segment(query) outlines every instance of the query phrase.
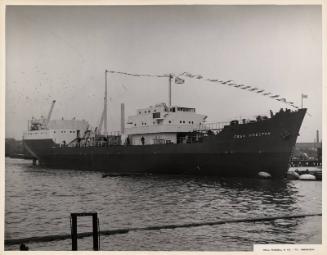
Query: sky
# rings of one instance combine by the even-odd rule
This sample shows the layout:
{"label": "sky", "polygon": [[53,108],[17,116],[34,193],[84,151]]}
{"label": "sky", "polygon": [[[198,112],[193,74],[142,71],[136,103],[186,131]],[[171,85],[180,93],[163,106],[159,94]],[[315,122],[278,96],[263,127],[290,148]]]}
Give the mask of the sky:
{"label": "sky", "polygon": [[[303,101],[309,112],[306,116],[300,131],[299,142],[314,142],[317,130],[322,131],[322,55],[321,6],[293,6],[69,6],[7,6],[6,11],[6,137],[21,139],[23,134],[27,129],[27,121],[33,117],[47,116],[52,100],[56,100],[52,119],[64,118],[69,119],[74,117],[87,120],[93,126],[98,125],[103,108],[104,86],[104,73],[106,69],[134,73],[160,74],[189,72],[207,77],[233,81],[263,89],[282,96],[300,106],[302,92],[309,97]],[[208,116],[207,122],[228,121],[241,118],[253,118],[259,114],[269,114],[269,110],[277,111],[287,105],[256,93],[195,79],[186,79],[183,85],[174,85],[172,89],[172,104],[196,108],[197,112]],[[133,77],[116,74],[110,74],[108,78],[109,92],[108,129],[113,132],[120,129],[120,104],[125,103],[126,116],[135,114],[137,108],[143,108],[162,102],[168,102],[168,78]]]}

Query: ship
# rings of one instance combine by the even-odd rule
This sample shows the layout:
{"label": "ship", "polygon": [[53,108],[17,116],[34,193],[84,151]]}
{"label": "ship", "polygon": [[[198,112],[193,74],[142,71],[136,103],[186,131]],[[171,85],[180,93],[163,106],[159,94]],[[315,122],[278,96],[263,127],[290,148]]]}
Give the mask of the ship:
{"label": "ship", "polygon": [[290,165],[290,160],[307,108],[300,108],[296,110],[285,109],[275,112],[270,111],[269,116],[260,115],[253,119],[232,120],[228,122],[206,123],[207,116],[196,112],[195,108],[176,105],[171,105],[171,78],[170,76],[169,103],[161,103],[136,110],[136,114],[128,117],[125,122],[125,105],[121,103],[121,127],[119,132],[107,133],[107,82],[105,88],[104,107],[99,125],[94,128],[85,120],[67,119],[51,120],[51,116],[55,102],[53,101],[47,118],[33,119],[28,123],[28,129],[23,136],[23,142],[25,149],[33,158],[33,162],[47,168],[84,170],[109,172],[119,174],[175,174],[210,175],[232,177],[257,177],[263,172],[275,179],[285,178]]}

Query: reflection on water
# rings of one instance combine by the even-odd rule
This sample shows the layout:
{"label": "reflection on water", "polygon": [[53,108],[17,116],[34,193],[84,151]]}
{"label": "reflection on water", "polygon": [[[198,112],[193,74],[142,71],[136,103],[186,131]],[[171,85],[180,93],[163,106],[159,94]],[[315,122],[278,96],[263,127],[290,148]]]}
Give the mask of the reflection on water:
{"label": "reflection on water", "polygon": [[[6,159],[6,192],[5,239],[65,233],[70,233],[69,216],[71,212],[97,211],[100,219],[100,226],[102,230],[121,228],[214,221],[224,219],[247,218],[321,212],[321,182],[311,182],[210,177],[167,175],[153,175],[110,177],[102,178],[103,173],[67,170],[44,169],[32,167],[28,161],[15,159]],[[102,249],[107,250],[251,250],[253,243],[321,243],[321,217],[301,219],[277,220],[271,222],[241,223],[157,231],[137,231],[122,235],[102,237]],[[29,244],[34,249],[70,250],[70,240],[57,242]],[[91,226],[89,220],[82,219],[79,225],[79,232],[90,231]],[[84,238],[79,247],[85,249],[91,248],[91,238]],[[18,249],[9,245],[6,249]]]}

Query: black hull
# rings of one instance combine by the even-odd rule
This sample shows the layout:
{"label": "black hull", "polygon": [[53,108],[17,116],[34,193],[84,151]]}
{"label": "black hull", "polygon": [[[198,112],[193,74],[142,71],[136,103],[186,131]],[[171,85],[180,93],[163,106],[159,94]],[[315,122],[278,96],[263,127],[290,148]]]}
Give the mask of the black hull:
{"label": "black hull", "polygon": [[[283,178],[288,170],[291,153],[296,141],[306,110],[302,109],[296,112],[285,112],[268,119],[257,122],[225,127],[219,134],[206,136],[202,143],[184,144],[142,145],[132,146],[118,145],[106,147],[65,147],[61,148],[50,139],[46,140],[24,140],[25,148],[31,151],[43,166],[51,168],[91,170],[96,170],[119,173],[137,173],[141,172],[179,174],[190,174],[232,176],[257,176],[260,171],[268,172],[275,178]],[[262,134],[269,131],[269,135],[250,136],[252,134]],[[244,138],[234,138],[240,134],[245,134]]]}
{"label": "black hull", "polygon": [[99,155],[88,156],[87,154],[83,156],[79,155],[58,155],[55,157],[51,156],[47,157],[40,161],[41,165],[51,168],[73,169],[86,170],[98,170],[112,172],[137,173],[141,172],[156,173],[179,174],[221,175],[222,176],[255,176],[258,172],[263,171],[269,172],[274,176],[279,178],[284,176],[288,168],[288,155],[276,154],[271,154],[265,153],[261,155],[253,154],[203,154],[199,155],[187,154],[181,154],[177,155],[173,154],[159,155],[143,154],[145,155],[111,155],[107,157],[100,153]]}

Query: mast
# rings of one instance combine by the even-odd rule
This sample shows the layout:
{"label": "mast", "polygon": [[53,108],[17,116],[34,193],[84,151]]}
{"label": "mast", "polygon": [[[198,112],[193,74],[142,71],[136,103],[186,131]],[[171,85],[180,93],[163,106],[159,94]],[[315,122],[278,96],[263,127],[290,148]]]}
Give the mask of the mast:
{"label": "mast", "polygon": [[104,135],[107,135],[108,134],[107,125],[107,76],[108,70],[105,70],[105,88],[104,105],[103,115],[104,119]]}
{"label": "mast", "polygon": [[103,109],[99,123],[97,131],[97,132],[100,136],[102,128],[104,120],[104,109]]}
{"label": "mast", "polygon": [[171,107],[171,97],[172,83],[172,78],[173,78],[172,74],[169,74],[169,96],[168,94],[169,98],[169,107]]}
{"label": "mast", "polygon": [[125,134],[125,107],[124,103],[121,103],[121,133],[122,135]]}

